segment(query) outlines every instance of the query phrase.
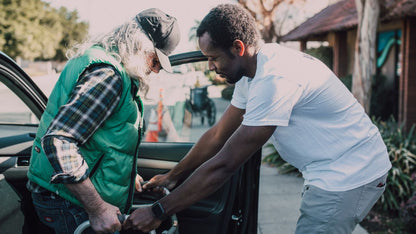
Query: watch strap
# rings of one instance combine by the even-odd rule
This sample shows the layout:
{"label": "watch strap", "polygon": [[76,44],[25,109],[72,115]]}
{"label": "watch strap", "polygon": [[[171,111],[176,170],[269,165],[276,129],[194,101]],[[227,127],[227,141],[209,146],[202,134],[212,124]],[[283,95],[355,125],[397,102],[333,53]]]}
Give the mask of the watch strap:
{"label": "watch strap", "polygon": [[154,216],[159,219],[162,220],[162,221],[167,219],[168,217],[165,213],[165,211],[162,205],[157,201],[156,202],[152,204],[151,209],[153,213]]}

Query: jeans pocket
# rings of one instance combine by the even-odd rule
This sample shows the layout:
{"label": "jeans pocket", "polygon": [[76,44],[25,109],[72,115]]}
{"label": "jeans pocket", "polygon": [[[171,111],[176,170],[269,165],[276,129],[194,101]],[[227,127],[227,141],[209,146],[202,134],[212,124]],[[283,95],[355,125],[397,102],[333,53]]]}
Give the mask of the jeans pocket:
{"label": "jeans pocket", "polygon": [[65,218],[61,209],[52,209],[41,206],[36,206],[38,205],[34,204],[36,212],[41,222],[53,229],[54,229],[56,233],[67,233],[66,231],[62,232],[61,229],[66,226]]}
{"label": "jeans pocket", "polygon": [[80,207],[58,196],[46,196],[38,194],[33,193],[32,196],[33,200],[33,204],[35,208],[37,214],[42,223],[53,229],[54,229],[55,233],[68,233],[72,234],[78,225],[84,221],[88,219],[87,213]]}
{"label": "jeans pocket", "polygon": [[336,192],[326,191],[319,188],[315,186],[308,185],[305,190],[302,200],[300,209],[301,213],[307,216],[311,219],[316,223],[322,223],[324,224],[329,222],[333,216],[335,212],[337,212],[339,204],[340,198],[339,194]]}
{"label": "jeans pocket", "polygon": [[356,215],[358,223],[359,222],[361,222],[368,213],[370,211],[377,201],[381,196],[385,190],[386,186],[386,180],[387,174],[383,176],[364,186],[363,194],[361,196],[358,205],[359,205],[357,211]]}

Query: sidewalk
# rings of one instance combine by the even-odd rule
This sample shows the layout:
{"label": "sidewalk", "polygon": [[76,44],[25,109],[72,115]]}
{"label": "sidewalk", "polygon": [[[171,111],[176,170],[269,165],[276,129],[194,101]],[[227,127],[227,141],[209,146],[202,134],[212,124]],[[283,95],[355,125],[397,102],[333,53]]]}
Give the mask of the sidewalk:
{"label": "sidewalk", "polygon": [[[262,165],[260,172],[259,208],[258,219],[258,234],[267,234],[271,233],[276,234],[289,234],[295,232],[296,224],[298,218],[300,214],[299,210],[301,199],[301,192],[303,183],[303,179],[294,175],[286,175],[278,174],[277,169],[266,165]],[[357,226],[353,233],[354,234],[369,234],[361,226]]]}

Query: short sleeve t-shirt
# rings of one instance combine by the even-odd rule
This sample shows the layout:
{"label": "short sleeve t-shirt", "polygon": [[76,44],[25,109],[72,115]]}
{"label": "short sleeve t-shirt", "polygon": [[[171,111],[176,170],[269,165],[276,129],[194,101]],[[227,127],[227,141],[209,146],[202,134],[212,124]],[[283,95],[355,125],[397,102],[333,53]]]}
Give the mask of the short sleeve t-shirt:
{"label": "short sleeve t-shirt", "polygon": [[306,54],[286,48],[277,44],[264,44],[257,55],[257,69],[254,78],[244,77],[236,83],[235,89],[231,103],[235,107],[246,110],[242,124],[248,126],[278,126],[270,139],[283,159],[297,168],[302,172],[306,184],[311,184],[330,191],[343,191],[350,190],[370,182],[385,174],[391,167],[386,148],[377,128],[371,121],[361,106],[349,91],[327,66],[318,60]]}

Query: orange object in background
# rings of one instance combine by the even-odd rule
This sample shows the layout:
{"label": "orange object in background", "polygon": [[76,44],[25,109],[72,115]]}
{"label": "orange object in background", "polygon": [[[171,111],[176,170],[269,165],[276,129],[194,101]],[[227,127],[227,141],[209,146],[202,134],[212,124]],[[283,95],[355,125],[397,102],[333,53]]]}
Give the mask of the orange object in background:
{"label": "orange object in background", "polygon": [[162,95],[163,89],[160,89],[160,93],[159,100],[157,108],[157,112],[158,120],[157,119],[158,132],[162,131],[162,127],[163,111],[163,93]]}
{"label": "orange object in background", "polygon": [[159,134],[162,130],[163,109],[164,108],[163,103],[163,94],[162,96],[163,89],[160,89],[159,101],[157,107],[156,114],[153,108],[150,114],[148,128],[145,139],[146,142],[158,142],[159,140]]}

